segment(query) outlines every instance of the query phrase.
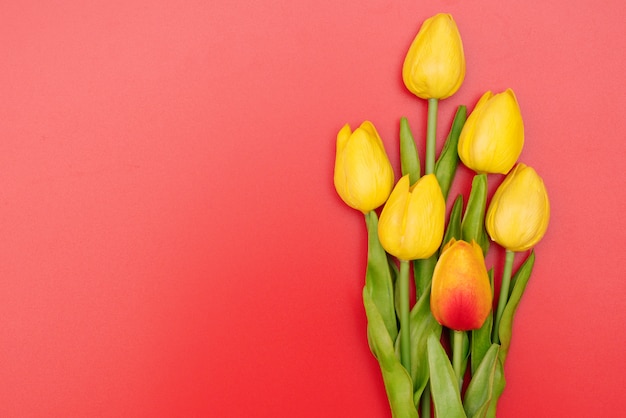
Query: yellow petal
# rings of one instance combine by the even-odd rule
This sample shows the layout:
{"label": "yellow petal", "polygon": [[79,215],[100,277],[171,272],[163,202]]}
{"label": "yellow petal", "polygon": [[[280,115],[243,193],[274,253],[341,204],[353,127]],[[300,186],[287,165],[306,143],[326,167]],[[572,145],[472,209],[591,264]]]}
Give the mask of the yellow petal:
{"label": "yellow petal", "polygon": [[510,88],[503,92],[495,95],[488,91],[481,98],[467,120],[460,135],[458,147],[459,157],[466,166],[480,173],[498,173],[507,174],[516,162],[522,150],[524,142],[524,127],[518,103],[514,93]]}
{"label": "yellow petal", "polygon": [[445,202],[439,185],[434,175],[430,174],[421,178],[414,186],[410,188],[408,175],[402,177],[396,185],[382,211],[379,222],[379,238],[382,246],[389,253],[403,260],[410,260],[430,257],[440,245],[442,241],[445,218]]}
{"label": "yellow petal", "polygon": [[465,60],[462,42],[457,26],[451,15],[440,13],[426,20],[423,24],[411,45],[404,61],[402,74],[405,85],[413,93],[419,97],[425,99],[435,98],[444,99],[452,95],[460,88],[465,76]]}
{"label": "yellow petal", "polygon": [[386,200],[393,186],[393,170],[387,156],[381,139],[371,122],[365,122],[352,133],[348,124],[339,131],[337,138],[337,146],[334,176],[334,185],[339,195],[349,206],[366,213],[382,205]]}
{"label": "yellow petal", "polygon": [[549,222],[550,214],[550,206],[545,185],[534,169],[520,162],[508,175],[495,192],[487,212],[485,223],[486,229],[492,240],[511,251],[525,251],[536,245],[544,236]]}

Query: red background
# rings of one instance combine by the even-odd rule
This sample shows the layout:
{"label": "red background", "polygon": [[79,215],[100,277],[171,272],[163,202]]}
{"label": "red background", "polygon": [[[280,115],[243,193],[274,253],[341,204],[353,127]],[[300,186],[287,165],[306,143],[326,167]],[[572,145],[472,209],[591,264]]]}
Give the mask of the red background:
{"label": "red background", "polygon": [[398,118],[408,116],[418,139],[425,130],[426,106],[405,89],[400,78],[404,55],[423,20],[438,12],[452,12],[460,28],[467,57],[467,78],[458,93],[440,104],[439,147],[457,104],[473,105],[485,90],[515,89],[526,125],[526,143],[521,160],[536,168],[546,182],[552,205],[552,224],[537,250],[536,268],[517,315],[506,373],[508,385],[499,405],[499,417],[623,417],[626,332],[626,259],[623,250],[626,228],[623,159],[626,154],[624,1],[579,0],[542,2],[462,1],[194,1],[26,1],[1,3],[0,7],[0,417],[390,417],[378,367],[367,346],[361,296],[366,252],[363,216],[341,203],[331,184],[336,133],[345,122],[355,127],[367,118],[377,126],[396,169]]}

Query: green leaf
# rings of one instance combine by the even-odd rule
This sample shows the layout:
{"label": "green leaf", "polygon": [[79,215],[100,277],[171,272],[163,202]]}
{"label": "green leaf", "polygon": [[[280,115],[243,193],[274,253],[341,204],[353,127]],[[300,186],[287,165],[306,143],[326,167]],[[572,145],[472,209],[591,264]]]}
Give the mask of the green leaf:
{"label": "green leaf", "polygon": [[453,206],[451,210],[447,227],[442,242],[442,247],[444,246],[453,238],[457,240],[460,240],[462,236],[461,229],[461,218],[463,207],[463,195],[459,194],[455,200]]}
{"label": "green leaf", "polygon": [[393,342],[388,333],[382,317],[368,290],[364,287],[363,292],[363,301],[368,322],[367,327],[368,343],[373,354],[378,361],[382,375],[384,384],[391,409],[394,418],[418,418],[418,413],[413,400],[413,388],[411,378],[408,372],[404,369],[395,353]]}
{"label": "green leaf", "polygon": [[378,217],[374,211],[371,211],[365,215],[368,234],[368,253],[366,275],[366,288],[373,301],[376,305],[392,341],[397,337],[398,330],[394,302],[394,291],[392,274],[389,265],[388,256],[379,242],[378,233]]}
{"label": "green leaf", "polygon": [[438,159],[435,165],[434,172],[438,180],[445,199],[447,198],[450,187],[455,175],[459,160],[458,153],[458,143],[461,131],[466,120],[466,115],[467,111],[465,106],[461,105],[457,109],[449,134]]}
{"label": "green leaf", "polygon": [[481,247],[485,256],[489,248],[489,239],[486,233],[484,224],[487,196],[487,178],[486,174],[478,174],[473,177],[472,187],[468,201],[467,207],[462,222],[462,236],[463,240],[470,242],[474,239]]}
{"label": "green leaf", "polygon": [[430,374],[430,381],[431,393],[435,408],[435,416],[443,418],[467,418],[461,400],[456,376],[448,357],[439,340],[433,333],[428,337],[428,359]]}
{"label": "green leaf", "polygon": [[512,334],[512,329],[514,316],[532,272],[534,264],[535,258],[534,252],[532,250],[528,257],[520,267],[513,277],[513,289],[503,313],[499,328],[499,332],[500,342],[502,347],[500,356],[504,364],[510,345]]}
{"label": "green leaf", "polygon": [[[491,346],[492,343],[491,338],[493,322],[493,310],[491,310],[481,328],[472,331],[471,346],[471,373],[474,375],[483,358]],[[492,292],[493,293],[494,270],[493,268],[488,271]]]}
{"label": "green leaf", "polygon": [[406,118],[402,117],[400,121],[400,145],[401,171],[403,176],[409,173],[410,184],[414,184],[420,177],[420,163],[416,145],[410,127]]}
{"label": "green leaf", "polygon": [[[410,373],[413,383],[415,404],[419,406],[419,400],[429,380],[429,372],[427,352],[427,342],[430,335],[440,336],[442,328],[433,316],[430,309],[430,288],[427,288],[423,296],[419,299],[410,312],[410,338],[412,346],[411,349],[411,368]],[[399,354],[399,341],[397,340],[395,349],[398,356]],[[400,333],[404,332],[401,328]]]}
{"label": "green leaf", "polygon": [[426,259],[418,259],[413,261],[413,268],[415,283],[416,293],[419,299],[430,287],[432,277],[436,263],[438,259],[438,251],[430,257]]}
{"label": "green leaf", "polygon": [[464,406],[466,414],[470,418],[486,418],[492,408],[495,414],[495,406],[499,397],[503,391],[505,386],[502,362],[499,357],[500,346],[493,343],[487,351],[480,364],[477,368],[468,386],[464,400]]}

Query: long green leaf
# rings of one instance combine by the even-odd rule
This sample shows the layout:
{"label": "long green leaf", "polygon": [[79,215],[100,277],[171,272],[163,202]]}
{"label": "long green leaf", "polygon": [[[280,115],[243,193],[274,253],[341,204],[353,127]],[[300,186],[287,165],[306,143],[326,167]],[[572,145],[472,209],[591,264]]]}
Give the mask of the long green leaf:
{"label": "long green leaf", "polygon": [[409,125],[406,117],[402,117],[400,121],[400,145],[401,171],[403,176],[409,173],[410,184],[414,184],[420,177],[420,163],[416,145]]}
{"label": "long green leaf", "polygon": [[530,254],[515,274],[513,278],[513,289],[510,296],[502,316],[499,329],[499,334],[501,347],[498,353],[498,361],[499,365],[496,369],[496,373],[494,377],[494,391],[485,418],[495,418],[497,410],[497,403],[504,389],[505,383],[504,371],[503,369],[511,342],[512,332],[513,318],[532,272],[535,258],[533,251]]}
{"label": "long green leaf", "polygon": [[431,393],[435,409],[435,416],[442,418],[467,418],[462,404],[456,376],[448,357],[439,340],[433,333],[428,337],[428,360],[430,372],[430,381]]}
{"label": "long green leaf", "polygon": [[363,293],[363,301],[368,322],[367,327],[368,340],[371,351],[378,361],[381,371],[392,414],[394,418],[418,418],[418,413],[413,400],[413,388],[411,378],[408,372],[404,369],[395,353],[393,342],[388,333],[385,325],[376,305],[370,295],[370,292],[364,288]]}
{"label": "long green leaf", "polygon": [[520,267],[513,277],[513,289],[503,313],[499,328],[499,335],[502,348],[500,356],[504,364],[509,349],[512,335],[513,318],[525,290],[533,269],[535,258],[534,252],[531,251],[528,257]]}
{"label": "long green leaf", "polygon": [[394,292],[393,281],[387,255],[380,243],[378,236],[378,217],[374,211],[371,211],[365,215],[368,234],[368,253],[366,275],[366,288],[373,301],[376,305],[392,341],[395,341],[398,332],[394,302]]}
{"label": "long green leaf", "polygon": [[455,200],[451,210],[447,227],[442,242],[442,247],[444,246],[453,238],[457,240],[460,240],[462,236],[461,227],[461,218],[463,207],[463,195],[459,194]]}
{"label": "long green leaf", "polygon": [[413,268],[415,283],[417,297],[421,298],[424,293],[430,288],[432,277],[436,263],[438,259],[438,251],[430,257],[426,259],[418,259],[413,261]]}
{"label": "long green leaf", "polygon": [[500,347],[498,344],[492,344],[487,351],[480,364],[477,368],[468,386],[464,399],[464,406],[466,414],[470,418],[484,418],[488,415],[491,405],[498,402],[497,400],[504,388],[504,383],[502,365],[498,355]]}
{"label": "long green leaf", "polygon": [[444,198],[447,198],[450,187],[455,175],[459,160],[458,153],[458,143],[461,131],[466,120],[467,108],[461,104],[457,109],[450,131],[439,157],[435,165],[434,172],[439,182]]}
{"label": "long green leaf", "polygon": [[478,174],[473,177],[472,187],[464,216],[462,222],[462,236],[463,240],[470,242],[474,240],[481,246],[484,255],[488,254],[489,240],[486,233],[484,224],[487,196],[487,178],[486,174]]}
{"label": "long green leaf", "polygon": [[498,401],[504,390],[505,386],[504,366],[501,357],[502,352],[500,349],[498,359],[498,364],[496,368],[494,378],[492,398],[485,418],[496,418],[496,416]]}
{"label": "long green leaf", "polygon": [[[439,338],[442,328],[433,316],[430,309],[430,288],[427,288],[426,293],[419,299],[410,312],[410,338],[412,346],[411,349],[411,367],[410,374],[412,378],[414,390],[414,398],[416,406],[419,405],[419,400],[429,380],[429,372],[427,352],[427,345],[428,337],[433,334]],[[399,340],[396,343],[396,354],[399,355]],[[400,333],[405,332],[401,328]]]}
{"label": "long green leaf", "polygon": [[[493,309],[487,317],[481,328],[472,331],[471,346],[471,373],[473,375],[492,344],[491,338],[493,322]],[[488,272],[493,297],[494,286],[493,288],[494,275],[494,271],[492,267]]]}

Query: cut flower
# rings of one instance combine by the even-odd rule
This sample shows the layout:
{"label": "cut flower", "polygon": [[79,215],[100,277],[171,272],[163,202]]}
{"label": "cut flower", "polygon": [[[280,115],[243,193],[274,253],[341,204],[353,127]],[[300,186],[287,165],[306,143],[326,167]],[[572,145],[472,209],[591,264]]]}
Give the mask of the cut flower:
{"label": "cut flower", "polygon": [[397,183],[383,209],[380,218],[378,229],[380,243],[387,252],[402,260],[424,259],[430,257],[440,245],[443,237],[445,218],[445,201],[438,182],[434,174],[429,174],[419,179],[412,187],[409,183],[409,175],[403,176]]}
{"label": "cut flower", "polygon": [[534,169],[520,162],[514,170],[510,172],[494,194],[485,219],[485,225],[488,233],[493,240],[508,250],[518,252],[530,249],[540,241],[546,232],[550,217],[550,206],[545,186],[541,178]]}
{"label": "cut flower", "polygon": [[393,169],[386,153],[381,139],[373,124],[366,120],[353,133],[347,123],[337,134],[337,145],[334,175],[334,183],[336,190],[342,199],[348,206],[366,213],[379,207],[386,201],[393,187],[394,179]]}
{"label": "cut flower", "polygon": [[423,24],[411,45],[404,61],[402,73],[405,85],[415,95],[423,99],[444,99],[453,95],[460,87],[464,79],[466,66],[462,42],[457,26],[451,15],[440,13],[426,20]]}
{"label": "cut flower", "polygon": [[466,166],[479,173],[494,173],[507,174],[515,164],[522,150],[524,142],[524,126],[519,106],[513,90],[508,89],[503,92],[495,95],[489,90],[482,96],[469,116],[463,128],[459,139],[458,148],[459,157]]}
{"label": "cut flower", "polygon": [[466,331],[480,328],[491,311],[493,296],[482,251],[479,245],[473,240],[471,244],[465,241],[452,239],[443,249],[433,273],[430,306],[434,317],[441,324],[456,331]]}

